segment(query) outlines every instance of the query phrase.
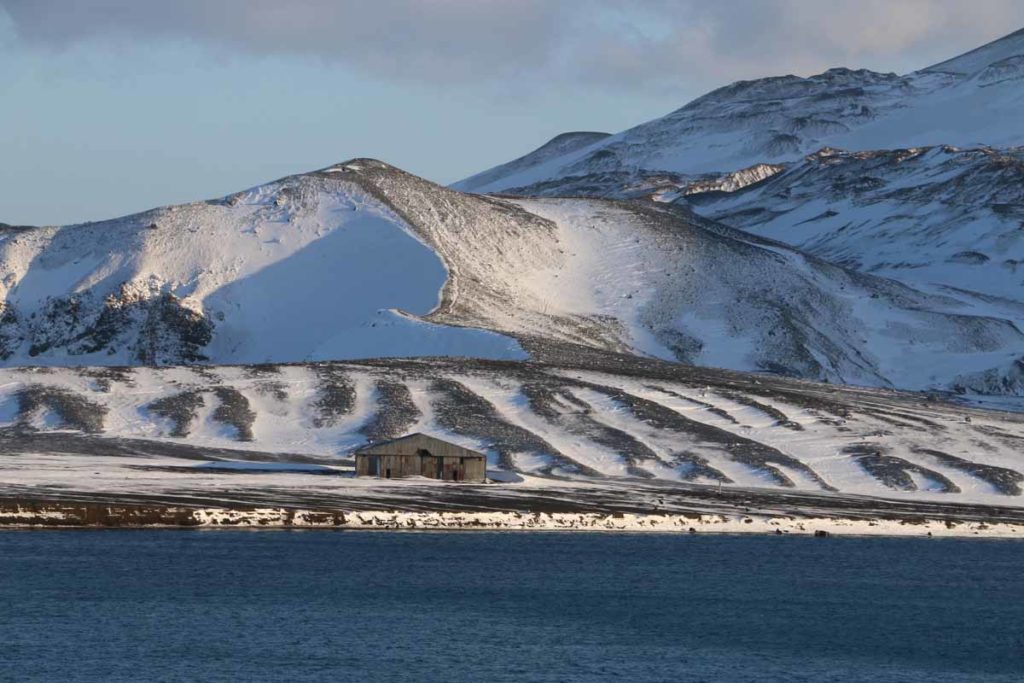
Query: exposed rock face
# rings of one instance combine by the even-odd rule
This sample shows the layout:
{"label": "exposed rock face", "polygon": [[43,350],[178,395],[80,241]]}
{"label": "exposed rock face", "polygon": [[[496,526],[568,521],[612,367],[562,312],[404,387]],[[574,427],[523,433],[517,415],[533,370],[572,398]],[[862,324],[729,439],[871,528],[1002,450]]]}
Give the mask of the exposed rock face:
{"label": "exposed rock face", "polygon": [[27,317],[18,315],[13,306],[6,306],[0,316],[0,343],[5,358],[9,358],[22,348],[27,347],[26,355],[32,358],[57,350],[72,357],[104,354],[144,365],[174,364],[208,360],[201,350],[212,340],[214,325],[203,313],[190,309],[172,293],[142,289],[130,283],[126,283],[99,303],[92,292],[47,299],[42,309]]}

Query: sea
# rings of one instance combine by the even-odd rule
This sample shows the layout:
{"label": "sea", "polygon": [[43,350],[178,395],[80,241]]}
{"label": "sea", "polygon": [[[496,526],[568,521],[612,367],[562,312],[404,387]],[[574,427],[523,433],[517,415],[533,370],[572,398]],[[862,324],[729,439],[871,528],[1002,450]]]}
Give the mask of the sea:
{"label": "sea", "polygon": [[385,531],[215,530],[61,530],[0,532],[0,681],[527,681],[908,681],[1024,681],[1024,542],[993,540],[526,532],[390,532]]}

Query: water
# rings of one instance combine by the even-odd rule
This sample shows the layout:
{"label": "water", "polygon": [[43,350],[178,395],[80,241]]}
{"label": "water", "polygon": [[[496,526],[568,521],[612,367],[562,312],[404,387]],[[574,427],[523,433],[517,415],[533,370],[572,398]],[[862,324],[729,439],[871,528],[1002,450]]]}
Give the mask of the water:
{"label": "water", "polygon": [[1024,543],[997,541],[523,533],[417,533],[282,531],[125,531],[0,532],[0,680],[277,681],[590,681],[594,680],[753,681],[1022,681],[1024,675]]}

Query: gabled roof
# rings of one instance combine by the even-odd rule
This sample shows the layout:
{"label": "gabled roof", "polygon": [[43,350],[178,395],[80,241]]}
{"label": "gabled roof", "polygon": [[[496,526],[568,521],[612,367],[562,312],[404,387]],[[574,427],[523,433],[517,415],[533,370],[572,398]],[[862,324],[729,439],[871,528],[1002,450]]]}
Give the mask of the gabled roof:
{"label": "gabled roof", "polygon": [[381,449],[411,441],[415,441],[425,446],[427,450],[431,450],[431,445],[439,451],[445,451],[458,450],[460,457],[473,457],[486,458],[485,454],[465,447],[458,444],[419,432],[389,440],[372,443],[355,450],[355,453],[379,453]]}

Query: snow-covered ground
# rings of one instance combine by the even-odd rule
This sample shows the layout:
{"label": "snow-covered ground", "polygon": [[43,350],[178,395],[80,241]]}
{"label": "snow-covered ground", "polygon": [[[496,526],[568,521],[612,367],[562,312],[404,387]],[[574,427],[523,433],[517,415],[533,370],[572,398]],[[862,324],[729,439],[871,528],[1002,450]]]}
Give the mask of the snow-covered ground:
{"label": "snow-covered ground", "polygon": [[157,506],[124,507],[107,506],[95,511],[94,506],[55,503],[51,505],[0,503],[0,527],[150,526],[220,528],[319,528],[398,531],[472,530],[481,531],[572,531],[645,533],[819,535],[1016,538],[1024,538],[1024,523],[1015,521],[999,522],[974,520],[813,517],[735,513],[706,514],[565,512],[467,511],[332,510],[292,508],[244,508]]}
{"label": "snow-covered ground", "polygon": [[622,357],[612,356],[604,369],[466,360],[402,361],[247,367],[132,369],[3,370],[0,374],[0,433],[6,454],[0,459],[0,496],[75,490],[131,497],[180,492],[187,481],[197,499],[210,498],[220,484],[265,490],[271,497],[279,484],[326,497],[364,483],[323,475],[351,471],[350,453],[368,441],[421,431],[488,453],[490,476],[515,488],[517,482],[646,482],[868,496],[894,501],[933,501],[1001,507],[1019,506],[1024,482],[1024,421],[1017,415],[972,409],[891,392],[848,389],[651,362],[620,372]]}
{"label": "snow-covered ground", "polygon": [[926,287],[967,290],[1023,304],[1024,233],[1019,228],[1024,215],[1024,151],[940,147],[857,153],[827,150],[811,156],[762,183],[734,193],[694,194],[682,199],[702,214],[759,235],[789,243],[834,263]]}
{"label": "snow-covered ground", "polygon": [[973,387],[961,377],[983,372],[999,378],[1014,374],[1014,364],[1024,353],[1019,330],[1013,323],[1019,311],[1000,308],[978,298],[954,298],[944,291],[927,295],[878,279],[858,276],[776,244],[760,242],[742,233],[639,209],[636,205],[581,199],[517,200],[518,205],[553,222],[564,258],[556,269],[535,272],[519,284],[520,291],[535,292],[550,315],[618,320],[630,351],[707,366],[747,370],[765,370],[841,383],[890,386],[919,390],[967,385],[980,393],[1003,393],[991,386]]}

